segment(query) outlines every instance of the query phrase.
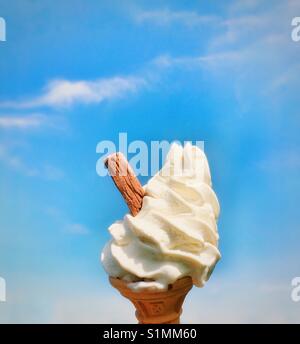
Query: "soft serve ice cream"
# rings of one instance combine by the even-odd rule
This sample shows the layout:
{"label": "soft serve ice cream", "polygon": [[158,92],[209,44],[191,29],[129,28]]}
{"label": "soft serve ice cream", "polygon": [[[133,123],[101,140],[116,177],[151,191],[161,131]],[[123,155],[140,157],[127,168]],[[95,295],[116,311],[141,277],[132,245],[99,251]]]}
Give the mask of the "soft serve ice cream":
{"label": "soft serve ice cream", "polygon": [[101,260],[105,269],[109,275],[129,282],[129,287],[136,290],[149,289],[167,290],[168,285],[185,276],[191,276],[194,285],[202,287],[208,279],[220,257],[220,253],[218,249],[218,234],[216,222],[219,214],[219,204],[216,196],[211,187],[211,179],[209,167],[205,154],[201,149],[188,143],[183,147],[177,144],[173,144],[168,155],[164,167],[144,185],[145,192],[142,208],[135,217],[127,214],[122,221],[117,221],[108,228],[112,238],[106,245],[101,255]]}

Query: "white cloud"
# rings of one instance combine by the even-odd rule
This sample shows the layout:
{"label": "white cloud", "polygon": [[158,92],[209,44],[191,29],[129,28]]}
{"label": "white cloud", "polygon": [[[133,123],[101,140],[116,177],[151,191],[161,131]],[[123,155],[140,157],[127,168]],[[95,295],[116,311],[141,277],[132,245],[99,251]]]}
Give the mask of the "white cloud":
{"label": "white cloud", "polygon": [[300,152],[299,150],[291,149],[285,149],[281,150],[278,150],[271,153],[258,163],[258,167],[263,170],[265,171],[278,172],[282,172],[287,170],[291,170],[298,171],[300,168]]}
{"label": "white cloud", "polygon": [[[290,0],[283,4],[278,2],[273,6],[261,11],[259,15],[249,14],[249,10],[257,7],[257,1],[248,1],[242,6],[228,6],[227,19],[218,20],[220,31],[210,40],[205,53],[198,56],[181,56],[163,55],[156,58],[153,62],[155,66],[162,68],[178,67],[183,68],[197,68],[226,75],[231,74],[230,83],[235,90],[237,100],[242,108],[246,108],[251,101],[248,92],[253,81],[258,94],[265,96],[267,92],[278,90],[283,86],[293,87],[296,85],[299,68],[296,45],[290,40],[290,20],[300,9],[300,2]],[[237,14],[240,10],[243,14]],[[234,5],[239,3],[234,1]]]}
{"label": "white cloud", "polygon": [[63,179],[65,175],[63,171],[59,168],[55,166],[48,164],[44,164],[44,166],[40,169],[39,174],[42,177],[48,180],[52,180],[54,181]]}
{"label": "white cloud", "polygon": [[235,17],[227,19],[220,21],[221,34],[212,39],[210,43],[210,48],[214,48],[214,49],[235,44],[249,45],[251,43],[252,39],[257,40],[257,34],[263,32],[268,32],[270,24],[270,17],[263,15],[258,16],[252,15],[245,15],[243,16]]}
{"label": "white cloud", "polygon": [[56,108],[61,107],[69,107],[78,104],[87,104],[100,103],[106,100],[110,100],[124,96],[129,93],[133,93],[146,85],[146,81],[142,78],[136,77],[114,77],[106,79],[100,79],[93,81],[89,81],[83,80],[79,81],[61,80],[54,80],[49,82],[41,95],[27,100],[13,101],[7,101],[0,103],[0,108],[14,108],[19,109],[43,107],[52,107]]}
{"label": "white cloud", "polygon": [[257,8],[260,3],[259,0],[244,0],[242,1],[237,1],[233,2],[230,6],[230,10],[235,13],[236,12],[242,12],[252,10],[256,8]]}
{"label": "white cloud", "polygon": [[177,67],[191,68],[200,67],[204,68],[211,67],[224,67],[224,63],[234,63],[240,59],[242,55],[241,52],[231,51],[227,51],[223,52],[219,52],[205,55],[195,56],[184,56],[176,57],[169,55],[163,55],[159,56],[153,60],[153,64],[159,67],[166,68],[179,66]]}
{"label": "white cloud", "polygon": [[[281,48],[275,51],[280,57],[285,54],[287,57],[287,51],[282,49],[283,47],[290,52],[294,47],[291,43],[290,35],[291,29],[290,21],[300,9],[300,5],[299,1],[288,0],[290,1],[280,2],[276,1],[273,6],[265,8],[258,13],[250,13],[243,2],[234,2],[232,6],[238,5],[239,8],[243,8],[248,11],[240,15],[229,13],[229,18],[223,20],[221,24],[224,28],[215,38],[210,41],[210,50],[228,48],[228,46],[234,44],[239,47],[246,49],[248,47],[260,55],[267,54],[270,47],[274,49]],[[261,43],[267,43],[269,46],[264,49],[258,49]],[[249,1],[249,4],[255,5],[256,1]]]}
{"label": "white cloud", "polygon": [[167,9],[155,10],[148,10],[150,11],[142,10],[135,12],[135,18],[137,22],[141,23],[145,22],[149,22],[161,25],[165,25],[174,24],[180,23],[187,26],[192,26],[204,24],[211,23],[217,20],[216,16],[205,15],[201,15],[194,11],[175,11],[165,8]]}
{"label": "white cloud", "polygon": [[46,206],[44,209],[45,214],[50,217],[52,221],[54,221],[56,227],[61,228],[64,233],[76,235],[86,235],[91,233],[90,229],[85,225],[81,223],[71,221],[68,215],[65,214],[62,209],[55,206]]}
{"label": "white cloud", "polygon": [[49,118],[43,115],[39,114],[31,114],[29,115],[1,115],[0,118],[0,128],[5,129],[28,129],[39,128],[43,126],[51,124],[50,123]]}
{"label": "white cloud", "polygon": [[29,177],[37,177],[48,180],[60,180],[64,178],[64,173],[61,169],[56,167],[49,164],[42,164],[37,167],[33,167],[27,164],[21,157],[14,153],[9,145],[1,143],[0,146],[0,161],[5,165],[13,170],[22,174]]}
{"label": "white cloud", "polygon": [[277,89],[280,89],[286,86],[295,85],[295,89],[297,87],[296,84],[298,84],[299,77],[300,73],[300,64],[295,64],[297,65],[293,65],[285,70],[280,74],[275,77],[271,82],[269,87],[266,91],[266,93],[273,91]]}
{"label": "white cloud", "polygon": [[64,228],[65,232],[72,234],[81,235],[85,235],[89,234],[90,231],[89,230],[85,225],[78,223],[70,223],[72,224],[67,224]]}
{"label": "white cloud", "polygon": [[11,153],[6,145],[2,144],[0,144],[0,161],[6,165],[7,166],[26,175],[27,176],[33,177],[38,175],[38,170],[34,168],[32,168],[28,166],[17,156]]}

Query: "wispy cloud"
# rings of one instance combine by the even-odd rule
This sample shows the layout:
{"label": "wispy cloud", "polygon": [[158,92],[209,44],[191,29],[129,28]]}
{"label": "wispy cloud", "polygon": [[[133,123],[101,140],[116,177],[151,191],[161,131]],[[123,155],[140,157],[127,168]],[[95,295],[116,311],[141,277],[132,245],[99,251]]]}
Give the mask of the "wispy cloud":
{"label": "wispy cloud", "polygon": [[6,145],[2,144],[0,144],[0,161],[6,165],[14,170],[21,172],[27,176],[33,177],[37,175],[38,175],[38,170],[34,168],[32,168],[26,165],[21,158],[11,153]]}
{"label": "wispy cloud", "polygon": [[202,15],[194,11],[176,11],[165,8],[167,9],[151,10],[142,10],[136,11],[135,16],[136,21],[140,23],[149,22],[160,25],[178,24],[179,23],[188,26],[194,26],[198,25],[211,23],[217,20],[217,17],[209,15]]}
{"label": "wispy cloud", "polygon": [[67,224],[64,228],[64,230],[66,233],[78,235],[86,235],[90,233],[89,229],[84,225],[79,223],[70,223],[72,224]]}
{"label": "wispy cloud", "polygon": [[190,68],[201,67],[224,67],[224,63],[234,63],[241,58],[241,52],[229,51],[219,52],[205,55],[195,56],[182,56],[176,57],[169,55],[163,55],[159,56],[152,61],[157,67],[166,68],[179,66],[178,67]]}
{"label": "wispy cloud", "polygon": [[64,171],[60,168],[57,167],[50,164],[44,164],[40,169],[38,175],[48,180],[52,180],[54,181],[63,179],[65,175]]}
{"label": "wispy cloud", "polygon": [[292,149],[282,149],[284,150],[279,150],[271,152],[271,153],[258,163],[258,167],[264,171],[279,172],[288,171],[286,170],[292,171],[290,170],[298,171],[300,168],[300,150]]}
{"label": "wispy cloud", "polygon": [[[248,8],[252,6],[254,7],[257,5],[257,1],[250,1],[244,2],[234,2],[230,8],[237,8],[246,10],[246,12],[237,14],[235,11],[230,10],[228,14],[228,18],[221,21],[223,28],[218,36],[217,34],[210,42],[210,49],[223,49],[233,44],[238,47],[243,48],[249,47],[261,54],[268,52],[268,50],[256,49],[261,42],[263,41],[269,44],[273,43],[273,47],[279,47],[285,44],[285,48],[292,47],[290,36],[290,25],[291,19],[300,11],[300,5],[299,1],[289,0],[285,2],[275,1],[271,7],[266,7],[258,14],[249,12]],[[280,38],[280,42],[278,42],[278,38]],[[280,56],[285,52],[283,51]]]}
{"label": "wispy cloud", "polygon": [[225,46],[235,45],[239,44],[244,45],[249,45],[253,38],[255,41],[257,38],[257,34],[262,31],[267,32],[269,31],[270,19],[272,19],[267,16],[260,16],[258,17],[254,15],[245,15],[243,16],[235,17],[228,19],[223,20],[219,23],[222,29],[220,30],[221,34],[216,36],[210,43],[210,48],[221,48]]}
{"label": "wispy cloud", "polygon": [[[0,115],[0,129],[17,129],[21,130],[38,129],[46,126],[49,127],[56,127],[56,118],[37,113],[32,114],[19,114],[17,115],[13,114],[5,115]],[[61,124],[59,127],[62,128]]]}
{"label": "wispy cloud", "polygon": [[47,163],[45,164],[41,164],[37,167],[34,167],[27,164],[24,159],[23,159],[18,155],[12,151],[11,146],[1,143],[0,146],[0,160],[3,164],[17,172],[18,172],[28,177],[38,177],[43,179],[57,181],[55,180],[60,180],[64,178],[64,172],[59,168]]}
{"label": "wispy cloud", "polygon": [[93,104],[100,103],[106,100],[110,100],[124,96],[127,94],[136,92],[146,85],[146,81],[142,78],[138,77],[113,77],[106,79],[100,79],[92,81],[80,80],[81,81],[59,80],[53,80],[48,83],[41,95],[24,100],[6,101],[0,103],[0,108],[11,108],[20,109],[44,107],[58,108],[61,107],[69,107],[78,104]]}
{"label": "wispy cloud", "polygon": [[[277,92],[283,89],[292,89],[296,87],[299,68],[296,46],[291,40],[289,30],[291,18],[300,11],[300,5],[299,1],[290,0],[285,3],[277,2],[272,7],[264,7],[258,15],[251,11],[256,9],[258,5],[257,1],[249,1],[242,5],[234,1],[235,6],[228,6],[228,13],[218,20],[219,33],[214,35],[210,40],[204,52],[198,55],[192,55],[176,56],[171,53],[158,56],[152,61],[153,65],[160,69],[174,68],[195,69],[210,73],[218,79],[218,83],[230,81],[229,86],[235,94],[240,114],[253,107],[253,97],[249,96],[254,86],[258,97],[264,97],[271,92]],[[166,18],[165,23],[171,23],[173,18],[182,18],[174,16],[167,11],[157,11],[146,14],[145,18],[161,18],[161,22],[164,23],[164,14]],[[274,101],[281,99],[281,94],[269,100],[269,105],[273,106]],[[231,78],[227,79],[230,72]]]}
{"label": "wispy cloud", "polygon": [[232,12],[236,13],[237,12],[242,12],[252,10],[258,7],[260,3],[260,1],[258,0],[244,0],[242,1],[234,1],[229,7],[231,11]]}
{"label": "wispy cloud", "polygon": [[273,91],[277,89],[280,89],[286,86],[290,86],[295,84],[298,83],[299,78],[298,77],[300,74],[300,64],[296,64],[288,68],[280,74],[275,77],[270,84],[269,88],[266,91],[267,94],[269,91]]}
{"label": "wispy cloud", "polygon": [[89,228],[84,224],[79,222],[75,222],[71,220],[70,221],[70,217],[66,215],[64,211],[56,206],[47,206],[44,210],[45,214],[51,218],[51,220],[55,222],[55,226],[62,229],[63,232],[68,234],[77,235],[87,235],[91,232]]}
{"label": "wispy cloud", "polygon": [[169,55],[163,55],[159,56],[153,60],[154,64],[160,67],[170,67],[178,65],[184,66],[188,67],[189,66],[195,67],[196,66],[208,64],[215,64],[220,62],[233,61],[238,60],[241,56],[240,52],[230,51],[221,52],[212,54],[196,56],[184,56],[176,57]]}

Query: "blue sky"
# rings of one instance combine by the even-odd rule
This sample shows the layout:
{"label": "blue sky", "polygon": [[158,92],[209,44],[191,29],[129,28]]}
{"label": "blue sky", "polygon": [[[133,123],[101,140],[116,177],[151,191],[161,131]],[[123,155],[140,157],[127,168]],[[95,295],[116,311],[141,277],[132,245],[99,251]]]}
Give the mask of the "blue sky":
{"label": "blue sky", "polygon": [[111,288],[99,261],[100,250],[109,238],[107,227],[126,213],[126,206],[109,178],[101,178],[96,173],[96,146],[99,141],[110,140],[117,144],[119,132],[128,132],[128,141],[142,140],[149,144],[153,140],[203,140],[210,164],[214,187],[221,203],[219,227],[222,258],[207,286],[202,289],[194,288],[186,302],[183,322],[300,322],[300,305],[291,301],[291,278],[300,275],[299,227],[300,113],[299,94],[300,44],[291,40],[291,19],[300,15],[300,1],[191,1],[185,4],[181,1],[58,1],[0,1],[0,16],[6,20],[7,42],[0,42],[0,275],[7,280],[7,303],[0,303],[0,322],[134,322],[133,308]]}

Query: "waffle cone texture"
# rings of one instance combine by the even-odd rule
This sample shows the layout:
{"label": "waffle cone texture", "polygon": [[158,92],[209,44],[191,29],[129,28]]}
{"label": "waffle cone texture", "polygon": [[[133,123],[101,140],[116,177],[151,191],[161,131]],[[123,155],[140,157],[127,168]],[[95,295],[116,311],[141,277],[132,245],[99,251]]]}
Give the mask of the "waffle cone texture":
{"label": "waffle cone texture", "polygon": [[109,278],[111,285],[115,288],[126,298],[132,302],[136,309],[136,318],[140,324],[180,324],[180,316],[182,312],[182,306],[187,294],[193,286],[192,279],[189,277],[185,277],[176,281],[176,282],[170,285],[166,291],[144,290],[134,291],[128,287],[128,282],[122,280],[118,278],[110,277]]}

